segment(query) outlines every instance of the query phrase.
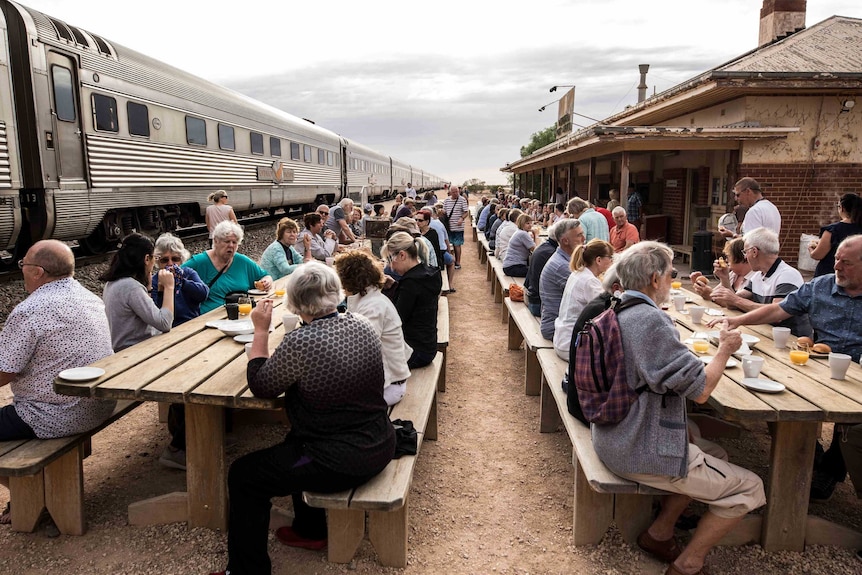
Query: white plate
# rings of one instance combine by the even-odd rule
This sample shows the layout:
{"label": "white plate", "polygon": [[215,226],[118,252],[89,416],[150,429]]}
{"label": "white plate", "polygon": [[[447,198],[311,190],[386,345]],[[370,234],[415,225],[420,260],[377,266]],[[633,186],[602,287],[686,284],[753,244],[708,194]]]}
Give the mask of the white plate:
{"label": "white plate", "polygon": [[237,335],[233,338],[235,342],[242,343],[251,343],[254,338],[254,333],[246,334]]}
{"label": "white plate", "polygon": [[743,386],[749,389],[766,393],[777,393],[785,390],[785,386],[777,382],[771,380],[758,378],[745,378],[741,381]]}
{"label": "white plate", "polygon": [[269,293],[265,290],[251,289],[247,291],[249,295],[257,296],[261,296],[266,295]]}
{"label": "white plate", "polygon": [[105,370],[97,367],[80,367],[63,370],[57,375],[63,379],[70,381],[86,381],[95,379],[105,374]]}
{"label": "white plate", "polygon": [[233,337],[234,336],[244,334],[250,334],[254,332],[254,327],[252,321],[248,319],[236,320],[220,320],[206,323],[206,325],[220,330],[226,335]]}
{"label": "white plate", "polygon": [[[737,366],[738,362],[733,358],[729,358],[726,363],[726,368],[731,368]],[[710,356],[706,355],[707,356],[700,356],[699,359],[705,364],[709,364],[713,360],[714,356]]]}
{"label": "white plate", "polygon": [[706,314],[712,316],[723,316],[725,315],[723,311],[718,309],[708,308],[705,311]]}
{"label": "white plate", "polygon": [[671,296],[676,295],[678,295],[682,293],[682,291],[680,290],[675,289],[671,289],[669,292]]}
{"label": "white plate", "polygon": [[[755,336],[743,333],[741,334],[743,343],[748,344],[750,347],[756,344],[761,340]],[[719,340],[720,331],[711,331],[707,333],[711,339]]]}

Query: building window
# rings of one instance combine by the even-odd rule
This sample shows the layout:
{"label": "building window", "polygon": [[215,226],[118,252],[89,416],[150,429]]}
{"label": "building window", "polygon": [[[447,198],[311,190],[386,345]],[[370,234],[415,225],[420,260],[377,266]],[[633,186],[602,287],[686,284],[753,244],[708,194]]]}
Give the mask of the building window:
{"label": "building window", "polygon": [[303,158],[305,162],[311,163],[313,158],[312,153],[312,147],[304,144],[303,149]]}
{"label": "building window", "polygon": [[235,150],[235,135],[233,127],[221,124],[218,124],[218,129],[219,147],[224,150]]}
{"label": "building window", "polygon": [[188,144],[207,145],[206,124],[205,120],[196,117],[186,116],[185,120],[186,124],[187,140]]}
{"label": "building window", "polygon": [[115,98],[99,94],[92,94],[92,104],[94,120],[94,126],[96,130],[101,131],[118,132],[118,126],[116,102]]}
{"label": "building window", "polygon": [[318,149],[318,164],[323,165],[326,163],[326,151],[322,149]]}
{"label": "building window", "polygon": [[54,94],[55,106],[58,119],[63,121],[74,122],[77,118],[75,108],[75,101],[72,83],[72,75],[70,69],[60,66],[52,65],[52,75],[54,87]]}
{"label": "building window", "polygon": [[127,102],[127,109],[129,132],[131,135],[135,135],[149,137],[150,133],[148,110],[148,106],[134,102]]}
{"label": "building window", "polygon": [[251,153],[258,155],[263,155],[264,151],[263,138],[262,134],[254,132],[250,132],[250,143]]}
{"label": "building window", "polygon": [[298,143],[294,142],[290,142],[291,160],[300,160],[301,156],[300,155],[300,147]]}
{"label": "building window", "polygon": [[281,156],[281,146],[280,139],[275,137],[270,137],[270,151],[272,156],[279,157]]}

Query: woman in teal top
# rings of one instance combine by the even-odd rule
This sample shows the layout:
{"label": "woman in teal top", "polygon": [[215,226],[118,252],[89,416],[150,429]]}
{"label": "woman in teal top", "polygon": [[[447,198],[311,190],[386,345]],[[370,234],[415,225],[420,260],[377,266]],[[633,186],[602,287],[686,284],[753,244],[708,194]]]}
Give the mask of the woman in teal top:
{"label": "woman in teal top", "polygon": [[312,259],[310,236],[304,236],[302,250],[305,255],[304,258],[294,246],[297,240],[299,229],[295,221],[286,217],[278,222],[275,241],[266,248],[261,257],[260,266],[275,280],[290,274],[301,264]]}
{"label": "woman in teal top", "polygon": [[225,221],[218,224],[213,231],[213,248],[193,256],[182,265],[194,269],[210,289],[208,298],[201,304],[201,314],[206,313],[224,304],[226,295],[232,292],[253,289],[269,290],[272,286],[272,279],[265,270],[252,260],[236,251],[245,234],[239,225],[230,221]]}

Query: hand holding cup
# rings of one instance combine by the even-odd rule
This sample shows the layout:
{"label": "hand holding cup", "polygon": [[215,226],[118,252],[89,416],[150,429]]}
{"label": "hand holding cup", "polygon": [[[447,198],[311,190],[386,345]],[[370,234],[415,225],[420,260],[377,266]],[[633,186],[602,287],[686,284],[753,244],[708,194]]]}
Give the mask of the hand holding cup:
{"label": "hand holding cup", "polygon": [[250,315],[255,331],[256,336],[260,332],[267,334],[268,335],[271,323],[273,306],[273,299],[266,298],[259,301],[256,306],[252,311]]}
{"label": "hand holding cup", "polygon": [[740,332],[729,327],[729,321],[726,319],[720,321],[719,344],[719,352],[725,351],[729,354],[734,353],[742,344],[742,337]]}

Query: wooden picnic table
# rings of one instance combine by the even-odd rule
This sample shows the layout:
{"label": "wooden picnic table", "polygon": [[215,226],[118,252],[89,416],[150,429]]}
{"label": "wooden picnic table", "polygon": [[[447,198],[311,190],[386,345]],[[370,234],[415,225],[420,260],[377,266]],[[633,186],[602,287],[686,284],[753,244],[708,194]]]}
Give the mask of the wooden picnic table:
{"label": "wooden picnic table", "polygon": [[[772,436],[769,475],[766,483],[767,503],[760,528],[760,542],[766,551],[786,550],[802,551],[806,543],[845,544],[858,546],[862,539],[862,535],[826,521],[809,518],[808,509],[815,446],[822,422],[842,423],[862,422],[862,366],[855,363],[851,365],[845,380],[831,380],[828,360],[811,358],[803,367],[789,361],[789,349],[777,349],[772,338],[772,327],[768,325],[742,326],[739,331],[761,338],[753,349],[754,355],[766,358],[760,376],[786,385],[786,390],[776,394],[751,391],[742,385],[743,374],[741,364],[728,369],[708,401],[723,419],[735,422],[767,422]],[[686,310],[693,304],[721,311],[727,316],[741,315],[739,311],[723,309],[693,292],[682,290],[695,303],[687,304],[684,312],[677,312],[671,303],[668,312],[677,324],[683,339],[691,337],[694,332],[712,331],[704,324],[718,316],[705,315],[701,324],[695,326]],[[712,345],[708,355],[714,355],[716,348]],[[816,521],[817,529],[809,528]],[[789,346],[796,340],[791,336]]]}
{"label": "wooden picnic table", "polygon": [[[276,409],[283,407],[283,399],[263,399],[254,397],[248,389],[246,378],[247,359],[244,346],[216,329],[205,327],[209,321],[226,319],[226,309],[222,306],[210,312],[92,364],[105,370],[104,375],[93,381],[73,382],[57,378],[53,388],[61,394],[109,399],[130,399],[185,404],[187,471],[187,492],[164,495],[130,505],[130,522],[139,524],[187,521],[190,527],[206,527],[225,530],[227,526],[227,495],[224,441],[225,408]],[[273,328],[269,340],[270,350],[274,350],[283,338],[281,298],[274,298]],[[282,286],[286,277],[275,283]]]}

